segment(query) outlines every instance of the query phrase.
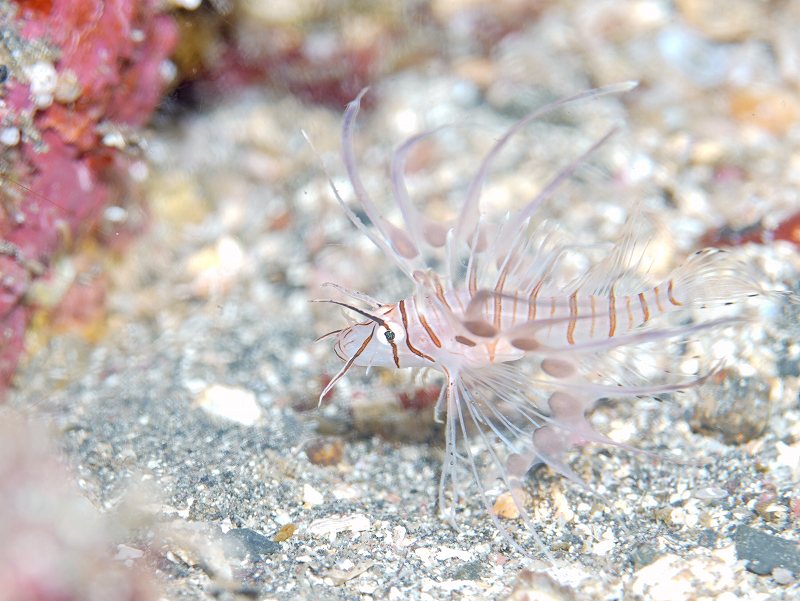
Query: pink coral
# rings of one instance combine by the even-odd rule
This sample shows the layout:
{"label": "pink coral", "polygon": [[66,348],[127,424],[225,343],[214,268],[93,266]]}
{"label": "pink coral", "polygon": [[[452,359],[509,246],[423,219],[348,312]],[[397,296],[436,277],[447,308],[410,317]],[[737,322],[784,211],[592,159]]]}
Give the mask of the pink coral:
{"label": "pink coral", "polygon": [[[0,234],[3,243],[0,260],[0,392],[13,374],[30,308],[24,307],[24,295],[31,278],[39,276],[54,254],[67,242],[92,229],[113,191],[114,172],[126,172],[128,158],[116,149],[103,145],[103,136],[109,127],[126,131],[147,123],[165,88],[162,66],[177,42],[177,30],[171,17],[160,12],[157,0],[21,0],[14,25],[18,37],[20,58],[6,86],[2,122],[23,128],[22,144],[9,152],[5,162],[25,188],[20,198],[7,197],[0,215]],[[47,57],[41,59],[43,47],[52,53],[57,80],[52,99],[35,94],[31,71],[40,62],[48,69]]]}

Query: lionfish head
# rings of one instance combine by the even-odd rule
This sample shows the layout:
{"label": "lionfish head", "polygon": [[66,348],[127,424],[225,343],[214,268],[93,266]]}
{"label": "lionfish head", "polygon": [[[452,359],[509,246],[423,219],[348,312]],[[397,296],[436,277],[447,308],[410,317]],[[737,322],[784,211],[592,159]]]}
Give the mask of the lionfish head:
{"label": "lionfish head", "polygon": [[406,330],[398,318],[398,306],[393,304],[381,305],[370,312],[348,304],[333,300],[326,300],[328,302],[342,306],[358,315],[358,319],[346,327],[329,333],[317,339],[319,340],[335,335],[336,339],[333,349],[336,354],[345,364],[323,391],[320,398],[333,388],[340,378],[354,365],[366,367],[376,366],[391,367],[400,367],[400,362],[406,352],[400,344],[406,336]]}
{"label": "lionfish head", "polygon": [[334,350],[341,359],[354,365],[367,367],[372,366],[382,366],[386,367],[395,366],[402,349],[398,344],[404,339],[405,331],[402,325],[394,320],[394,315],[397,311],[397,305],[384,305],[373,313],[356,311],[366,319],[355,322],[341,330],[338,334]]}

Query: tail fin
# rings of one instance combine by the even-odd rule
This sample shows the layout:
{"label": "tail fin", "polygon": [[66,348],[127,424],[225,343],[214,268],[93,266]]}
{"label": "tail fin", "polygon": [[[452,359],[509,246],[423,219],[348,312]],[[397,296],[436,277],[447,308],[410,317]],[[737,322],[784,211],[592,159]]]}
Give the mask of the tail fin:
{"label": "tail fin", "polygon": [[670,292],[670,301],[676,304],[705,306],[710,304],[719,305],[733,304],[747,298],[763,295],[768,293],[760,284],[756,275],[751,268],[736,259],[728,252],[714,248],[708,248],[695,253],[682,265],[673,271],[668,281],[668,288]]}

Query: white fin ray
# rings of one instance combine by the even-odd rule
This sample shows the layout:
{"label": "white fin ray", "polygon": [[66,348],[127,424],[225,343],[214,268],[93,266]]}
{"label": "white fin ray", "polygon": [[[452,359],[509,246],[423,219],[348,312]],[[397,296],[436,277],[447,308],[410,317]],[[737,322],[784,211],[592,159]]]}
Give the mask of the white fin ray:
{"label": "white fin ray", "polygon": [[364,293],[350,289],[335,283],[329,282],[324,282],[321,287],[329,287],[338,291],[344,295],[360,301],[368,305],[374,309],[380,308],[383,304],[383,303]]}
{"label": "white fin ray", "polygon": [[[482,413],[480,405],[474,397],[476,389],[464,385],[462,381],[452,382],[449,390],[451,395],[448,405],[448,429],[452,429],[459,436],[463,453],[461,457],[472,476],[472,482],[477,488],[482,504],[502,537],[511,548],[523,555],[527,555],[526,551],[512,535],[509,529],[500,519],[495,512],[485,480],[487,466],[497,475],[502,483],[504,491],[510,495],[529,534],[533,537],[536,548],[542,551],[550,561],[554,561],[538,534],[530,513],[519,493],[519,482],[514,482],[505,467],[506,451],[503,446],[490,439],[487,430],[495,434],[497,426],[494,421]],[[472,435],[477,435],[478,442],[474,446],[471,440]],[[444,498],[444,491],[440,490],[440,498]]]}
{"label": "white fin ray", "polygon": [[[472,279],[481,285],[488,285],[490,280],[497,277],[497,269],[486,269],[484,265],[491,261],[502,262],[508,255],[508,243],[523,237],[525,225],[539,207],[560,186],[600,147],[612,136],[616,129],[612,129],[558,172],[539,192],[520,209],[511,215],[512,226],[500,227],[487,222],[480,228],[480,194],[491,166],[510,139],[530,123],[558,109],[594,99],[601,96],[624,92],[636,86],[634,82],[625,82],[587,91],[546,104],[513,124],[492,147],[484,158],[476,175],[470,183],[466,199],[457,218],[451,221],[432,220],[418,210],[410,199],[405,182],[405,165],[408,153],[417,144],[449,126],[444,126],[415,135],[397,148],[392,158],[390,169],[393,198],[399,208],[404,224],[403,229],[390,222],[378,208],[365,187],[358,172],[353,143],[355,123],[366,88],[347,106],[342,124],[342,158],[357,201],[371,222],[372,228],[363,223],[343,200],[333,184],[334,193],[351,221],[364,233],[411,279],[415,271],[435,268],[436,264],[431,263],[429,255],[434,254],[438,257],[445,246],[449,288],[458,289],[461,285],[458,265],[471,262],[476,273]],[[496,242],[488,249],[487,238],[493,238]]]}
{"label": "white fin ray", "polygon": [[[502,135],[485,156],[476,175],[471,182],[467,194],[467,198],[459,214],[453,233],[453,241],[454,251],[451,255],[448,272],[453,283],[458,286],[457,266],[461,256],[466,254],[467,262],[473,262],[479,257],[487,261],[501,262],[508,252],[508,244],[516,238],[519,232],[512,229],[505,238],[497,237],[498,243],[492,247],[493,253],[486,251],[485,245],[475,244],[474,237],[481,221],[480,196],[490,168],[508,142],[528,124],[560,108],[608,94],[619,93],[635,87],[635,83],[627,82],[560,99],[543,106],[524,117],[513,125]],[[618,128],[611,128],[608,132],[563,168],[530,200],[520,209],[511,215],[510,222],[517,224],[520,229],[527,223],[545,200],[549,199],[558,188],[563,185],[587,159],[612,137]],[[489,285],[489,280],[479,280],[480,285]]]}
{"label": "white fin ray", "polygon": [[430,219],[418,210],[411,200],[405,181],[405,168],[408,152],[417,144],[442,130],[448,126],[443,126],[414,136],[402,144],[393,155],[390,169],[392,188],[395,200],[399,206],[407,231],[423,255],[426,248],[437,249],[442,248],[446,243],[447,234],[452,228],[454,223]]}
{"label": "white fin ray", "polygon": [[590,100],[604,95],[620,93],[633,89],[637,84],[632,81],[590,90],[551,102],[533,111],[513,125],[502,135],[485,156],[476,175],[471,182],[467,193],[467,197],[460,213],[454,232],[456,243],[465,244],[470,240],[472,233],[477,225],[480,214],[480,195],[489,170],[499,154],[513,136],[518,133],[528,124],[562,107]]}
{"label": "white fin ray", "polygon": [[567,294],[579,289],[583,295],[607,296],[613,288],[617,295],[625,294],[635,294],[647,288],[649,283],[643,275],[643,263],[647,248],[647,242],[641,243],[641,235],[637,233],[641,228],[641,219],[638,207],[634,207],[631,213],[623,226],[619,240],[612,249],[603,259],[596,263],[574,282],[567,287]]}
{"label": "white fin ray", "polygon": [[[595,431],[584,415],[594,404],[597,395],[577,391],[570,394],[555,391],[547,402],[549,414],[538,408],[542,401],[529,398],[516,380],[528,381],[527,375],[508,364],[501,366],[470,371],[462,375],[457,401],[464,407],[459,413],[469,413],[480,444],[471,448],[467,455],[485,505],[491,505],[486,492],[494,479],[499,480],[505,493],[510,494],[524,523],[536,534],[536,530],[529,522],[530,509],[526,507],[515,490],[523,488],[525,475],[538,464],[543,463],[556,473],[608,503],[608,499],[578,476],[566,462],[564,456],[569,449],[591,443],[617,447],[633,452],[657,457],[658,455],[613,440]],[[492,468],[488,473],[479,473],[482,465]],[[486,457],[487,461],[480,461],[478,457]],[[504,532],[504,538],[511,536]]]}
{"label": "white fin ray", "polygon": [[[610,387],[594,384],[578,373],[568,383],[531,377],[523,364],[516,363],[467,371],[462,376],[463,386],[470,391],[465,397],[488,409],[492,419],[484,419],[505,448],[503,453],[534,456],[528,465],[528,470],[538,462],[546,463],[558,473],[591,490],[581,479],[571,477],[571,471],[562,460],[562,454],[571,448],[591,443],[620,448],[624,450],[657,458],[662,455],[616,441],[595,430],[585,416],[602,396],[639,396],[659,392],[670,392],[698,385],[705,381],[711,374],[674,384],[627,389],[627,394],[607,394],[619,390],[626,391],[625,387]],[[543,447],[541,439],[537,445],[535,433],[544,431],[559,435]],[[549,392],[548,398],[535,398],[531,396],[535,391],[541,394]]]}
{"label": "white fin ray", "polygon": [[[367,226],[346,203],[329,173],[321,156],[305,131],[300,131],[317,157],[328,181],[329,186],[337,202],[353,225],[371,241],[387,257],[395,263],[397,267],[409,277],[413,277],[411,268],[404,259],[391,246],[384,232],[378,228],[374,230]],[[347,142],[349,148],[343,150],[343,157],[347,165],[348,173],[352,178],[353,174],[358,178],[354,157],[352,155],[352,132],[348,132]],[[357,189],[354,184],[354,189],[362,205],[365,200],[370,206],[374,206],[362,185]],[[360,98],[366,90],[365,89],[359,97],[348,105],[348,107],[354,103],[360,103]],[[353,126],[352,120],[349,124],[344,122],[351,130]],[[359,191],[363,192],[363,196],[359,196]],[[343,145],[345,139],[343,130]]]}
{"label": "white fin ray", "polygon": [[755,275],[748,267],[736,260],[726,251],[714,248],[708,248],[695,253],[682,265],[672,272],[670,278],[673,282],[674,294],[678,301],[690,305],[730,304],[751,297],[762,295],[766,293],[759,284]]}
{"label": "white fin ray", "polygon": [[[590,147],[558,172],[539,192],[520,209],[511,215],[507,215],[504,227],[504,236],[500,239],[507,244],[497,248],[497,260],[500,260],[508,255],[509,251],[508,247],[527,230],[528,224],[540,206],[554,194],[556,190],[572,177],[579,167],[585,164],[591,155],[598,151],[619,129],[614,126]],[[506,228],[513,231],[505,232]]]}
{"label": "white fin ray", "polygon": [[[367,215],[380,236],[380,242],[376,241],[376,235],[368,234],[369,238],[385,253],[411,278],[414,271],[426,267],[419,259],[419,250],[408,233],[387,220],[374,203],[360,178],[353,146],[353,137],[356,118],[360,109],[361,100],[368,90],[366,87],[354,100],[347,105],[342,126],[342,156],[349,179],[359,204]],[[336,196],[344,207],[350,218],[363,232],[368,228],[359,226],[360,221],[340,198]]]}

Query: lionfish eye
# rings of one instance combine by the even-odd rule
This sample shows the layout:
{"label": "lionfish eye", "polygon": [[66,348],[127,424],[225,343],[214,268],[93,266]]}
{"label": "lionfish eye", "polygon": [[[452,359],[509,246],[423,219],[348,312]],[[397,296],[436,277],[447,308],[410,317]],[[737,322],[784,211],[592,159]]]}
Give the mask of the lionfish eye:
{"label": "lionfish eye", "polygon": [[385,326],[379,326],[378,331],[379,336],[378,340],[384,344],[393,344],[401,341],[404,337],[404,331],[401,325],[386,321]]}

